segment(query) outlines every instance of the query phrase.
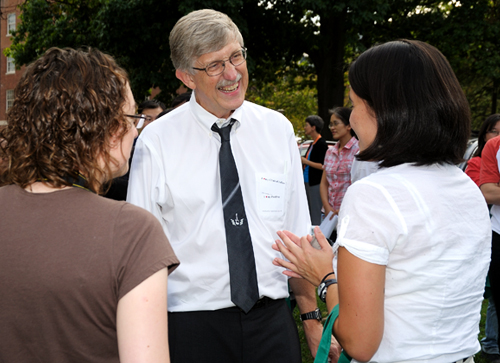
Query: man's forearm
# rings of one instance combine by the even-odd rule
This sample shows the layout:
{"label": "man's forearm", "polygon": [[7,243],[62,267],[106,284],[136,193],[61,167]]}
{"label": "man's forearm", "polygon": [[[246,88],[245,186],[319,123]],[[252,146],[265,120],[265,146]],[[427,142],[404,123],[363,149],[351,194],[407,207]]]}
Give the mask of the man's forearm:
{"label": "man's forearm", "polygon": [[[294,293],[299,310],[301,314],[313,311],[317,308],[316,291],[315,287],[305,279],[291,278],[290,283],[291,288]],[[315,319],[303,320],[303,326],[309,348],[313,357],[315,357],[321,338],[323,327],[322,323]]]}

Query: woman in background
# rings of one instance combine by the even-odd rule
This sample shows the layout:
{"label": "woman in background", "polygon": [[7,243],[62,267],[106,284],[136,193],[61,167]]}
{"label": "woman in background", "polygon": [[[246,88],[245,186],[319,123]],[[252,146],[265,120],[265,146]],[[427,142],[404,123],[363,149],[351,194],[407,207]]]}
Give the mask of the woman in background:
{"label": "woman in background", "polygon": [[358,142],[354,130],[352,130],[349,120],[351,112],[351,108],[340,107],[331,110],[330,126],[329,126],[334,139],[338,141],[334,147],[328,149],[325,156],[324,167],[320,187],[320,193],[325,215],[326,216],[332,211],[334,215],[338,214],[342,201],[347,189],[351,184],[351,169],[354,158],[359,150]]}
{"label": "woman in background", "polygon": [[[353,105],[350,121],[359,139],[359,160],[380,162],[381,169],[351,185],[346,194],[339,215],[338,238],[333,250],[317,227],[315,231],[321,250],[311,247],[311,236],[299,238],[288,232],[277,232],[284,243],[278,241],[274,247],[280,250],[288,260],[275,259],[274,264],[284,266],[286,275],[305,278],[318,287],[319,295],[327,304],[328,310],[339,315],[333,325],[333,334],[343,348],[355,361],[394,362],[473,362],[473,356],[480,348],[478,340],[480,313],[486,275],[491,252],[491,231],[488,212],[483,196],[475,184],[455,165],[462,161],[470,131],[470,113],[468,103],[458,81],[445,57],[435,48],[425,43],[413,40],[401,40],[374,46],[365,52],[351,65],[349,73],[350,95]],[[333,268],[332,260],[335,249],[337,253],[337,269]]]}
{"label": "woman in background", "polygon": [[126,173],[133,141],[137,134],[134,124],[135,104],[126,73],[111,57],[93,49],[86,51],[52,48],[27,68],[15,91],[15,100],[8,114],[8,125],[1,136],[6,140],[2,145],[8,166],[0,192],[0,316],[0,361],[9,362],[169,362],[167,322],[167,274],[179,264],[158,221],[147,211],[124,202],[118,202],[100,197],[105,182]]}
{"label": "woman in background", "polygon": [[328,146],[326,142],[320,135],[324,125],[324,120],[319,116],[315,115],[311,115],[306,118],[304,128],[305,134],[311,138],[313,142],[308,147],[305,157],[301,157],[302,162],[304,169],[303,173],[306,192],[311,220],[312,225],[321,225],[321,215],[322,203],[320,193],[320,186],[323,170],[323,165]]}
{"label": "woman in background", "polygon": [[478,145],[477,149],[472,158],[468,161],[467,166],[465,172],[479,187],[480,183],[479,182],[481,162],[481,157],[482,151],[487,141],[500,134],[500,114],[493,114],[488,117],[483,123],[479,131],[478,138]]}

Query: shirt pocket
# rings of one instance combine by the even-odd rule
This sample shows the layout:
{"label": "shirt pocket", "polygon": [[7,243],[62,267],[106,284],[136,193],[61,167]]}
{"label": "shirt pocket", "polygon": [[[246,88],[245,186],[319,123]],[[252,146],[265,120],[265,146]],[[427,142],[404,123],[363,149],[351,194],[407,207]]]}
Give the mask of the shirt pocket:
{"label": "shirt pocket", "polygon": [[285,212],[286,188],[286,175],[277,173],[256,173],[256,187],[257,208],[259,215],[265,218],[273,220],[282,219]]}

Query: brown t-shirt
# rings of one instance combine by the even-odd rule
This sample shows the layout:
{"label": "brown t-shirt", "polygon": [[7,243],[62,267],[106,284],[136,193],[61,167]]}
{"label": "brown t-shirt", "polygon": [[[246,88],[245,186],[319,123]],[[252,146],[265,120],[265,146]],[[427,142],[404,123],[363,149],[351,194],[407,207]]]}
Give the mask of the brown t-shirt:
{"label": "brown t-shirt", "polygon": [[29,193],[19,187],[12,185],[0,189],[0,362],[118,362],[116,322],[118,300],[151,275],[163,268],[168,267],[170,273],[179,264],[159,222],[149,212],[127,203],[109,200],[82,189],[72,188],[50,193],[39,194]]}

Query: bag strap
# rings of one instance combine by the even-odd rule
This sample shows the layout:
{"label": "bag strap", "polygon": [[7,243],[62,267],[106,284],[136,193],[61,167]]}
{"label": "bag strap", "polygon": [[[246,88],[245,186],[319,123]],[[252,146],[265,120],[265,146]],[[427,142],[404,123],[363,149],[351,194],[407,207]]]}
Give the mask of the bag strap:
{"label": "bag strap", "polygon": [[[315,358],[314,363],[328,363],[328,356],[330,349],[334,323],[338,317],[339,313],[339,305],[337,304],[332,310],[328,316],[324,324],[322,336]],[[343,350],[339,358],[338,363],[347,363],[351,362],[351,359]]]}

